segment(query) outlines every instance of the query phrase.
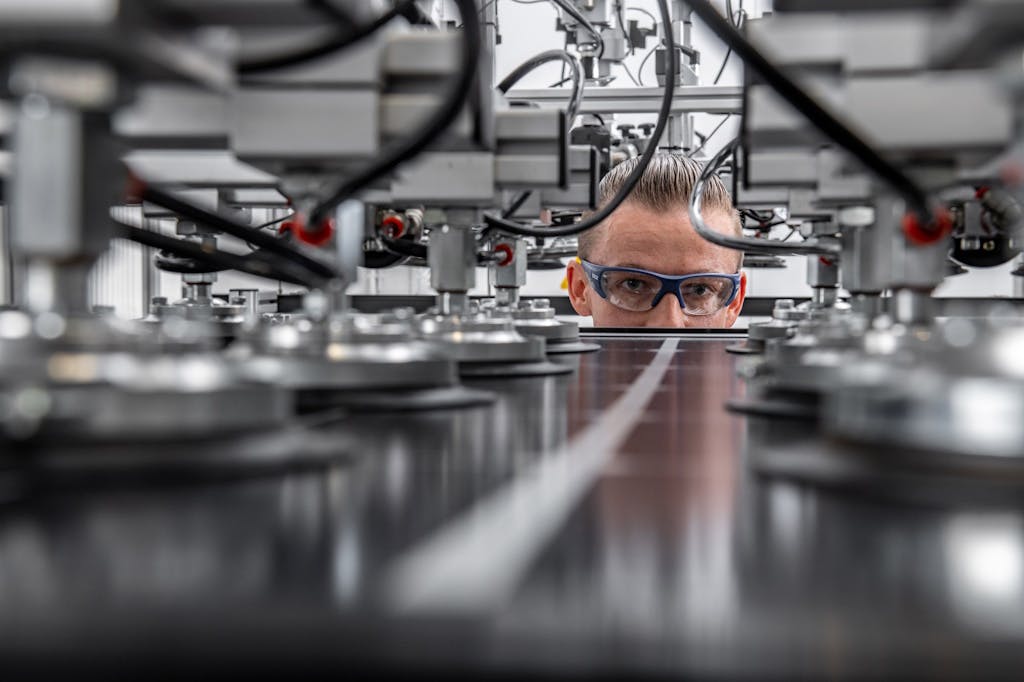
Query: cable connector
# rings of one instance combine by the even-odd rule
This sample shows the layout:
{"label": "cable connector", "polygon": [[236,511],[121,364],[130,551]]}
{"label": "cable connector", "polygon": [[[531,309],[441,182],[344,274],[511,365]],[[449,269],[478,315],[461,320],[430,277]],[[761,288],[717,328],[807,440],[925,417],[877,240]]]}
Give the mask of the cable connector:
{"label": "cable connector", "polygon": [[401,216],[395,213],[391,213],[383,217],[380,228],[381,233],[386,237],[393,240],[402,237],[406,230],[405,222]]}
{"label": "cable connector", "polygon": [[904,215],[902,221],[902,230],[907,240],[914,245],[925,246],[933,244],[945,238],[953,231],[953,220],[949,211],[945,208],[939,208],[934,213],[931,220],[927,225],[923,224],[916,213],[910,212]]}
{"label": "cable connector", "polygon": [[328,243],[334,234],[335,224],[333,219],[322,220],[316,230],[308,229],[304,216],[296,216],[292,219],[281,223],[278,234],[289,234],[302,243],[318,247]]}
{"label": "cable connector", "polygon": [[494,251],[495,255],[501,254],[500,259],[496,261],[497,265],[500,267],[509,266],[514,260],[514,252],[511,245],[502,243],[504,244],[499,244],[494,247]]}

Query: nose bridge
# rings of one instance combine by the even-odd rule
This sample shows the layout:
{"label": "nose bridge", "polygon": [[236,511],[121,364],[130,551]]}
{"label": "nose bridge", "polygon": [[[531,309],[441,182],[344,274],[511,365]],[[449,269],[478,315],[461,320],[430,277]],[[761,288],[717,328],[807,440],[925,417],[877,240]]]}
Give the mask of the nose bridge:
{"label": "nose bridge", "polygon": [[648,326],[667,327],[686,327],[686,316],[683,312],[682,302],[678,286],[673,290],[666,292],[657,305],[648,315]]}

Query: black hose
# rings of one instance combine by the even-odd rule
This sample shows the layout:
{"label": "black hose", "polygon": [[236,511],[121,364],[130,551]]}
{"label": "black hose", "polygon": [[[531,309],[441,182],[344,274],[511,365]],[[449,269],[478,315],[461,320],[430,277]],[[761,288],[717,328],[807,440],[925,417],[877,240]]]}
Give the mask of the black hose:
{"label": "black hose", "polygon": [[328,17],[334,19],[337,23],[349,26],[356,24],[356,18],[350,13],[348,9],[337,4],[331,0],[305,0],[307,4],[319,10]]}
{"label": "black hose", "polygon": [[582,102],[585,80],[583,76],[581,64],[578,57],[562,50],[548,50],[532,57],[513,69],[496,87],[501,92],[505,94],[520,80],[526,75],[542,65],[555,61],[561,61],[570,67],[570,77],[573,82],[573,92],[567,108],[567,124],[571,126],[577,115]]}
{"label": "black hose", "polygon": [[849,152],[866,167],[894,188],[922,218],[922,222],[929,222],[931,214],[927,194],[920,186],[898,168],[885,159],[880,154],[771,62],[742,34],[706,0],[688,0],[688,5],[709,27],[712,31],[770,86],[804,116],[824,135]]}
{"label": "black hose", "polygon": [[[337,34],[321,43],[302,50],[265,57],[255,58],[241,62],[237,66],[237,73],[244,75],[269,71],[296,65],[333,54],[348,48],[369,37],[399,16],[404,16],[411,21],[415,21],[419,13],[414,0],[404,0],[396,4],[393,8],[365,26],[353,28],[347,27],[339,28]],[[334,17],[340,21],[341,16]]]}
{"label": "black hose", "polygon": [[731,113],[725,115],[721,121],[716,126],[708,135],[704,136],[699,145],[685,156],[691,158],[704,149],[707,144],[711,139],[724,125],[732,115]]}
{"label": "black hose", "polygon": [[336,277],[336,271],[330,266],[299,252],[277,237],[237,221],[233,217],[193,204],[170,192],[146,184],[140,193],[142,199],[162,207],[176,214],[252,244],[267,252],[272,253],[302,268],[316,278],[328,279]]}
{"label": "black hose", "polygon": [[467,99],[473,91],[476,80],[478,57],[481,47],[481,30],[477,7],[474,0],[454,0],[463,23],[459,73],[452,80],[444,95],[442,104],[416,132],[406,138],[395,147],[380,154],[377,161],[372,163],[343,184],[312,211],[309,220],[311,226],[319,225],[332,209],[364,188],[395,170],[397,166],[422,152],[448,129],[458,117]]}
{"label": "black hose", "polygon": [[176,256],[167,251],[161,251],[154,256],[154,265],[161,271],[180,274],[204,274],[221,272],[230,269],[223,265],[216,265],[195,259]]}
{"label": "black hose", "polygon": [[406,260],[406,257],[395,253],[380,251],[364,251],[363,256],[363,267],[371,269],[380,269],[390,267],[398,264]]}
{"label": "black hose", "polygon": [[749,253],[838,256],[841,248],[838,242],[819,241],[813,238],[798,244],[791,244],[768,239],[736,237],[716,232],[705,223],[703,215],[703,197],[708,180],[724,163],[729,156],[734,154],[739,142],[738,138],[728,143],[704,166],[691,194],[688,209],[690,221],[698,235],[708,242],[724,247]]}
{"label": "black hose", "polygon": [[[746,12],[742,9],[738,11],[738,16],[733,22],[733,16],[731,12],[731,3],[727,3],[727,10],[730,14],[730,20],[738,30],[742,30],[746,20]],[[733,51],[730,46],[727,51],[713,81],[714,86],[719,83],[731,56]]]}
{"label": "black hose", "polygon": [[420,243],[402,239],[394,240],[385,237],[381,237],[381,241],[387,250],[405,257],[412,257],[426,259],[428,252],[428,247]]}
{"label": "black hose", "polygon": [[321,282],[311,280],[306,273],[297,273],[294,264],[288,263],[280,264],[276,267],[264,260],[206,248],[196,243],[171,237],[119,221],[114,220],[114,236],[132,241],[137,243],[225,269],[229,269],[260,277],[311,287],[319,286]]}
{"label": "black hose", "polygon": [[[651,135],[652,143],[648,145],[632,173],[627,178],[615,196],[603,207],[589,217],[571,225],[555,226],[530,227],[496,216],[485,214],[484,218],[487,225],[485,231],[496,230],[520,236],[541,237],[551,237],[575,235],[597,226],[622,204],[633,190],[645,172],[657,150],[657,141],[661,139],[670,117],[675,90],[676,72],[676,59],[668,59],[666,63],[667,67],[667,80],[656,126]],[[667,0],[657,0],[662,20],[666,26],[671,26],[671,17]],[[676,47],[671,30],[668,30],[665,39],[669,54],[674,54]]]}

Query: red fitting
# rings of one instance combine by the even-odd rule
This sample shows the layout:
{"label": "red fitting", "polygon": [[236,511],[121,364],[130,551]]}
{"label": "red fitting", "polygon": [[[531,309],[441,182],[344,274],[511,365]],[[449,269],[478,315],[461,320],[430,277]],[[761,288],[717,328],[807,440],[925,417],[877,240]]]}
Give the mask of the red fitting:
{"label": "red fitting", "polygon": [[928,227],[923,226],[915,213],[905,214],[902,221],[903,232],[907,240],[913,244],[923,246],[935,243],[946,237],[952,231],[953,223],[949,211],[943,208],[937,211]]}
{"label": "red fitting", "polygon": [[514,259],[514,253],[511,246],[507,244],[499,244],[494,247],[494,252],[503,254],[503,258],[497,264],[498,266],[503,267],[511,264]]}
{"label": "red fitting", "polygon": [[835,261],[831,259],[824,256],[819,256],[819,262],[823,265],[827,267],[831,267],[831,266],[835,265]]}
{"label": "red fitting", "polygon": [[316,230],[307,230],[304,224],[300,225],[297,235],[300,241],[313,246],[321,246],[329,242],[333,236],[335,228],[335,221],[332,219],[323,219]]}
{"label": "red fitting", "polygon": [[278,229],[280,234],[290,234],[295,238],[304,243],[314,246],[321,246],[325,244],[332,238],[334,231],[334,221],[331,219],[326,219],[320,223],[320,229],[313,231],[307,229],[304,217],[297,215],[294,219],[283,222]]}
{"label": "red fitting", "polygon": [[976,189],[975,196],[976,199],[983,199],[987,195],[990,190],[990,188],[986,186],[981,186]]}
{"label": "red fitting", "polygon": [[381,222],[381,230],[385,237],[393,240],[401,237],[405,232],[405,224],[403,219],[398,214],[390,214],[383,218]]}

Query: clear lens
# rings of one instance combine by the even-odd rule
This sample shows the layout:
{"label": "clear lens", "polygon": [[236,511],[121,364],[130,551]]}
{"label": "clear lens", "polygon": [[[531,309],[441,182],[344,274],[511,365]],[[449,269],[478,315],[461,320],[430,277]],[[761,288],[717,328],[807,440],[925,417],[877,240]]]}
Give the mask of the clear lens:
{"label": "clear lens", "polygon": [[680,291],[684,304],[684,312],[691,315],[709,315],[717,312],[723,308],[732,296],[734,285],[731,279],[724,277],[708,276],[685,280],[680,287]]}
{"label": "clear lens", "polygon": [[613,270],[602,273],[602,286],[609,301],[615,305],[626,310],[641,312],[651,310],[653,301],[661,289],[661,282],[656,278],[637,273]]}
{"label": "clear lens", "polygon": [[[629,311],[644,312],[652,309],[654,301],[662,289],[662,282],[658,277],[622,270],[605,270],[601,276],[601,283],[607,299],[616,306]],[[711,315],[721,310],[733,296],[735,285],[729,277],[712,275],[690,278],[682,281],[679,289],[686,314],[696,316]]]}

